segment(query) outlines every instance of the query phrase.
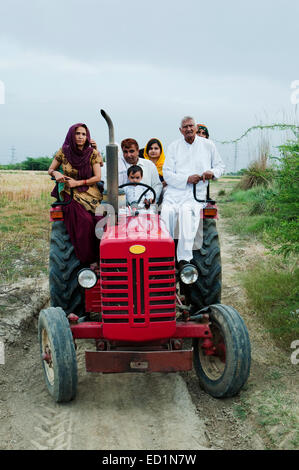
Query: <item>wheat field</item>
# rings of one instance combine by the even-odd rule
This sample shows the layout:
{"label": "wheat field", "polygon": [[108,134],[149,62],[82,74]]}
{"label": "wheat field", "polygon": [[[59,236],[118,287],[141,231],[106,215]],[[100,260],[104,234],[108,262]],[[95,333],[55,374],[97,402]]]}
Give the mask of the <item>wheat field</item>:
{"label": "wheat field", "polygon": [[29,171],[22,171],[0,170],[0,205],[2,200],[11,201],[24,201],[37,200],[49,193],[53,187],[53,182],[50,178],[47,172]]}
{"label": "wheat field", "polygon": [[49,215],[50,206],[54,199],[49,195],[55,184],[46,172],[0,170],[0,284],[14,282],[21,277],[35,277],[43,274],[47,276],[49,237],[51,226]]}

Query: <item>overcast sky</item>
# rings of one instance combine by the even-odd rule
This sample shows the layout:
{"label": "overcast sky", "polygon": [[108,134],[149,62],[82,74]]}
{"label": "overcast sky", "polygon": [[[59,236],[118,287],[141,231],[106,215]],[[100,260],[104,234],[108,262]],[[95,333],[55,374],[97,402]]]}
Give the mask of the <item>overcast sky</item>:
{"label": "overcast sky", "polygon": [[185,115],[193,115],[196,120],[207,124],[212,139],[218,141],[238,138],[250,125],[295,120],[295,105],[291,103],[291,83],[299,79],[298,58],[299,47],[298,34],[299,0],[252,0],[248,2],[237,0],[215,1],[179,0],[11,0],[1,2],[0,17],[0,79],[5,88],[5,103],[0,105],[1,132],[0,149],[0,163],[10,163],[13,146],[15,161],[22,161],[28,156],[52,155],[62,144],[69,127],[75,122],[86,122],[100,149],[104,149],[108,141],[107,125],[98,111],[104,108],[114,121],[116,141],[133,136],[142,147],[152,137],[160,138],[165,147],[179,136],[180,119]]}

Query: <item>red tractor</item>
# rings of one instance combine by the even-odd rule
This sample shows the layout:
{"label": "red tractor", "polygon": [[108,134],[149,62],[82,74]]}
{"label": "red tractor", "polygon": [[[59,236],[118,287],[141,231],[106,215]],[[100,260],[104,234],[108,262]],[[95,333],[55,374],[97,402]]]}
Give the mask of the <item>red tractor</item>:
{"label": "red tractor", "polygon": [[107,148],[107,195],[109,204],[114,208],[114,213],[107,216],[101,239],[98,266],[90,268],[82,267],[76,257],[63,221],[63,203],[57,202],[52,205],[51,214],[53,222],[50,245],[50,259],[49,272],[51,307],[40,311],[38,329],[42,363],[48,391],[56,402],[70,401],[75,397],[77,389],[76,341],[80,339],[95,339],[95,349],[85,351],[86,367],[87,372],[117,373],[128,372],[174,372],[191,370],[194,365],[201,387],[214,397],[231,397],[238,393],[248,379],[250,368],[250,343],[247,328],[239,313],[232,307],[221,304],[221,267],[219,242],[216,228],[217,208],[214,201],[207,200],[202,211],[203,237],[202,247],[193,250],[193,260],[178,272],[176,268],[175,243],[162,224],[159,213],[143,210],[137,207],[119,209],[119,199],[117,157],[117,147],[114,143],[113,126],[110,118],[105,112],[100,111],[108,123],[110,142]]}

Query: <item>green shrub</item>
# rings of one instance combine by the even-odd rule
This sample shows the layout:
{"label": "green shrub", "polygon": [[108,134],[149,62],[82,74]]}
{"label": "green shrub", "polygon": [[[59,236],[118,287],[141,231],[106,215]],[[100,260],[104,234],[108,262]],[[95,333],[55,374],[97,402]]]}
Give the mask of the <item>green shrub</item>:
{"label": "green shrub", "polygon": [[272,168],[263,168],[259,161],[254,161],[248,168],[244,173],[239,183],[238,184],[238,188],[245,190],[258,186],[269,186],[273,180],[275,175],[275,170]]}
{"label": "green shrub", "polygon": [[299,203],[299,140],[295,140],[287,143],[279,147],[282,156],[279,159],[279,166],[276,178],[277,192],[269,202],[269,208],[276,212],[279,222],[273,231],[273,240],[279,243],[277,251],[286,255],[292,252],[299,252],[299,236],[298,225]]}
{"label": "green shrub", "polygon": [[262,141],[259,146],[259,157],[249,165],[247,169],[244,170],[242,177],[238,185],[239,188],[245,190],[258,186],[268,186],[273,180],[275,173],[274,167],[269,164],[269,142]]}
{"label": "green shrub", "polygon": [[[260,160],[255,167],[253,163],[244,175],[240,182],[230,194],[230,201],[234,204],[223,209],[223,216],[234,218],[233,231],[240,234],[254,234],[263,240],[272,251],[286,256],[299,251],[299,238],[298,223],[299,203],[298,199],[299,191],[299,141],[295,140],[279,147],[281,154],[277,159],[277,167],[266,168],[266,158]],[[267,180],[267,184],[259,184],[263,179]]]}
{"label": "green shrub", "polygon": [[218,192],[218,196],[222,196],[226,194],[225,190],[221,190]]}

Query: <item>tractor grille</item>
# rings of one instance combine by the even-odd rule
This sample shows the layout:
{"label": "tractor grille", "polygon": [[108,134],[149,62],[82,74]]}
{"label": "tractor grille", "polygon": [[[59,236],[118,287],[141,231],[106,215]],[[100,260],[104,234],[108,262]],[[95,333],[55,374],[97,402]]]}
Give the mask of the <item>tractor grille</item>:
{"label": "tractor grille", "polygon": [[103,320],[106,314],[105,321],[111,323],[128,323],[129,319],[128,318],[129,307],[128,302],[128,264],[126,259],[101,259],[101,275],[102,297],[102,306]]}
{"label": "tractor grille", "polygon": [[139,255],[128,259],[101,259],[102,310],[104,323],[130,323],[131,326],[148,326],[151,322],[168,321],[173,321],[175,318],[175,267],[174,258],[170,257],[146,258]]}

